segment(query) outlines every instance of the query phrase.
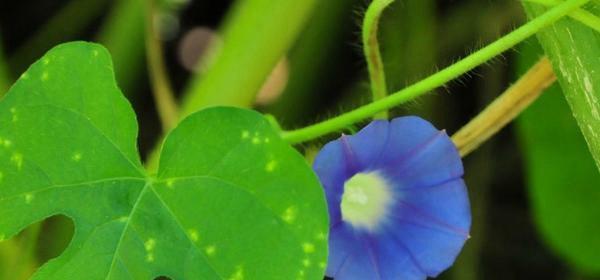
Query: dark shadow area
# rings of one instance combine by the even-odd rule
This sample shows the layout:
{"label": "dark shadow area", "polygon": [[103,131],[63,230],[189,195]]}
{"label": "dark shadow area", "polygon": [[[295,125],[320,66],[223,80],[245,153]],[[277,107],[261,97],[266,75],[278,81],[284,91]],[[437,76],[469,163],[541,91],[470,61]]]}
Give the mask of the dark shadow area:
{"label": "dark shadow area", "polygon": [[3,241],[0,245],[0,262],[7,265],[0,268],[0,279],[28,279],[38,268],[51,259],[60,255],[68,246],[72,238],[74,231],[74,225],[71,219],[63,215],[57,215],[48,218],[40,222],[35,223],[27,227],[11,239]]}

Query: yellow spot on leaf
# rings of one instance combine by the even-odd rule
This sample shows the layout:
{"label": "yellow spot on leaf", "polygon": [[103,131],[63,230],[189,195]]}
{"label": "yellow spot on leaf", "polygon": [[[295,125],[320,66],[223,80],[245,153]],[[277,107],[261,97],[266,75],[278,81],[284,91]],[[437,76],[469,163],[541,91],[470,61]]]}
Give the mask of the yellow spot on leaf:
{"label": "yellow spot on leaf", "polygon": [[271,160],[266,164],[265,169],[268,172],[273,172],[275,169],[277,165],[277,161],[273,160]]}
{"label": "yellow spot on leaf", "polygon": [[237,266],[234,272],[228,279],[229,280],[243,280],[244,278],[244,271],[242,266]]}
{"label": "yellow spot on leaf", "polygon": [[18,117],[16,108],[15,107],[11,107],[13,108],[10,108],[10,111],[12,115],[12,122],[16,122],[18,121]]}
{"label": "yellow spot on leaf", "polygon": [[2,144],[5,148],[8,148],[12,146],[12,141],[11,141],[7,139],[3,141]]}
{"label": "yellow spot on leaf", "polygon": [[295,206],[291,206],[287,208],[281,216],[281,217],[285,222],[290,224],[294,222],[297,216],[297,207]]}
{"label": "yellow spot on leaf", "polygon": [[145,250],[149,252],[149,251],[153,251],[156,245],[156,240],[152,238],[149,238],[144,244],[144,246]]}
{"label": "yellow spot on leaf", "polygon": [[319,267],[321,268],[325,268],[326,267],[326,263],[324,262],[319,262]]}
{"label": "yellow spot on leaf", "polygon": [[174,188],[174,180],[170,179],[166,181],[166,184],[167,188],[172,189]]}
{"label": "yellow spot on leaf", "polygon": [[48,72],[44,71],[41,76],[41,80],[43,81],[47,81],[49,79],[49,75]]}
{"label": "yellow spot on leaf", "polygon": [[205,248],[205,251],[206,255],[211,256],[213,256],[216,252],[216,246],[214,245],[210,245]]}
{"label": "yellow spot on leaf", "polygon": [[244,130],[243,132],[242,130],[241,137],[242,139],[246,139],[250,137],[250,132],[246,130]]}
{"label": "yellow spot on leaf", "polygon": [[146,261],[150,263],[153,262],[154,262],[155,258],[154,259],[154,254],[152,253],[148,253],[146,256]]}
{"label": "yellow spot on leaf", "polygon": [[34,198],[34,195],[30,193],[28,193],[24,195],[25,202],[28,204],[30,204]]}
{"label": "yellow spot on leaf", "polygon": [[313,253],[315,251],[315,247],[312,243],[306,242],[304,243],[303,243],[302,247],[304,252],[307,253]]}
{"label": "yellow spot on leaf", "polygon": [[25,72],[26,73],[24,73],[20,76],[20,80],[21,79],[25,80],[29,78],[29,74]]}
{"label": "yellow spot on leaf", "polygon": [[189,237],[193,242],[197,242],[199,240],[199,236],[197,230],[193,229],[189,229],[188,232]]}
{"label": "yellow spot on leaf", "polygon": [[306,258],[302,261],[303,266],[308,267],[312,266],[311,265],[311,263],[310,259]]}
{"label": "yellow spot on leaf", "polygon": [[118,217],[118,221],[124,223],[128,221],[129,217],[127,216],[123,216],[119,218]]}
{"label": "yellow spot on leaf", "polygon": [[260,143],[260,138],[256,136],[252,138],[252,143],[255,144],[255,145]]}
{"label": "yellow spot on leaf", "polygon": [[6,238],[5,234],[0,234],[0,242],[5,240]]}
{"label": "yellow spot on leaf", "polygon": [[73,161],[78,162],[82,159],[82,154],[78,152],[77,152],[73,154],[72,159]]}
{"label": "yellow spot on leaf", "polygon": [[43,64],[46,65],[48,65],[50,63],[50,59],[48,58],[44,58],[43,60]]}
{"label": "yellow spot on leaf", "polygon": [[93,56],[96,57],[100,54],[99,53],[98,50],[94,50],[93,52]]}
{"label": "yellow spot on leaf", "polygon": [[18,170],[21,170],[23,163],[23,155],[19,153],[13,153],[13,154],[10,159],[13,164],[15,164]]}

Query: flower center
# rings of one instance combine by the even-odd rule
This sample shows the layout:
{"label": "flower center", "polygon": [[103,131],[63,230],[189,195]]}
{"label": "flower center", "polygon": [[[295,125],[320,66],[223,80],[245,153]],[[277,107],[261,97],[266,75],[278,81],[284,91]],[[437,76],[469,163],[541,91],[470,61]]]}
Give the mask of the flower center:
{"label": "flower center", "polygon": [[365,229],[371,231],[375,230],[385,216],[386,210],[392,200],[392,196],[387,182],[376,172],[358,173],[344,183],[344,191],[341,204],[342,219],[355,227]]}

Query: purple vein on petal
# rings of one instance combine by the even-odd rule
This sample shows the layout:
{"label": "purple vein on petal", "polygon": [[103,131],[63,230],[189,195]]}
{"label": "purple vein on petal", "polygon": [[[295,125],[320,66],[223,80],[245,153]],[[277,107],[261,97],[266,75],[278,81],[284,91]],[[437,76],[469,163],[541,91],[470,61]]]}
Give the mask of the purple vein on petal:
{"label": "purple vein on petal", "polygon": [[394,219],[396,221],[405,224],[409,224],[417,227],[434,230],[443,233],[455,235],[461,237],[465,237],[468,236],[463,233],[465,232],[458,231],[445,227],[440,226],[438,227],[433,226],[413,221],[393,215],[391,215]]}
{"label": "purple vein on petal", "polygon": [[375,159],[371,164],[373,165],[377,165],[381,160],[381,159],[385,153],[386,148],[389,143],[390,135],[390,131],[389,122],[386,131],[386,137],[381,147],[378,155]]}
{"label": "purple vein on petal", "polygon": [[[446,132],[443,130],[437,133],[416,147],[415,147],[408,152],[397,159],[392,161],[387,165],[391,166],[395,166],[400,163],[406,162],[415,157],[426,151],[430,147],[441,137],[446,136]],[[410,166],[405,166],[404,168],[399,170],[394,171],[399,173],[404,171]]]}
{"label": "purple vein on petal", "polygon": [[364,246],[368,253],[369,257],[370,260],[374,268],[374,270],[377,276],[377,279],[382,280],[381,274],[380,272],[380,268],[376,259],[373,253],[371,242],[370,242],[364,237],[360,238],[362,239]]}
{"label": "purple vein on petal", "polygon": [[[432,215],[413,205],[407,202],[400,199],[399,198],[396,202],[401,204],[413,211],[414,211],[414,214],[418,215],[424,219],[425,219],[438,226],[446,229],[466,237],[470,236],[469,235],[469,233],[459,228],[455,227],[440,220]],[[397,216],[392,215],[396,218]]]}
{"label": "purple vein on petal", "polygon": [[338,221],[337,221],[330,226],[330,232],[332,231],[339,226],[343,224],[343,220],[341,219]]}
{"label": "purple vein on petal", "polygon": [[397,244],[400,247],[407,253],[411,261],[421,272],[425,274],[429,274],[424,267],[422,267],[420,263],[416,258],[412,251],[408,248],[402,240],[402,238],[400,238],[394,234],[394,231],[388,230],[389,233]]}
{"label": "purple vein on petal", "polygon": [[344,154],[346,158],[345,165],[347,173],[346,175],[354,174],[358,172],[359,169],[358,169],[356,157],[348,140],[346,135],[341,135],[340,140],[342,144]]}
{"label": "purple vein on petal", "polygon": [[425,185],[406,187],[401,187],[394,189],[397,191],[407,191],[411,192],[416,191],[429,190],[436,187],[443,187],[447,184],[454,181],[462,179],[462,175],[456,175],[446,179],[444,179],[438,182],[433,183]]}
{"label": "purple vein on petal", "polygon": [[336,270],[334,274],[330,276],[334,277],[338,275],[342,270],[345,266],[348,260],[351,256],[353,254],[347,253],[342,262]]}

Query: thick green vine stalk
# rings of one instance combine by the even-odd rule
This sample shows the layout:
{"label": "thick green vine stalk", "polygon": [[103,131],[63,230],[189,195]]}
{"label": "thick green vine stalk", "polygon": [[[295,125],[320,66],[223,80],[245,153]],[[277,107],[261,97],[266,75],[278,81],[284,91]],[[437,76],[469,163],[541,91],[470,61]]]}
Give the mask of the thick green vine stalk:
{"label": "thick green vine stalk", "polygon": [[223,44],[216,57],[215,62],[208,71],[195,78],[186,92],[181,114],[183,117],[202,108],[217,105],[230,105],[242,107],[248,107],[253,104],[255,97],[266,78],[279,60],[292,44],[301,30],[311,13],[315,0],[289,1],[254,0],[243,0],[237,2],[226,20],[226,24],[222,31]]}

